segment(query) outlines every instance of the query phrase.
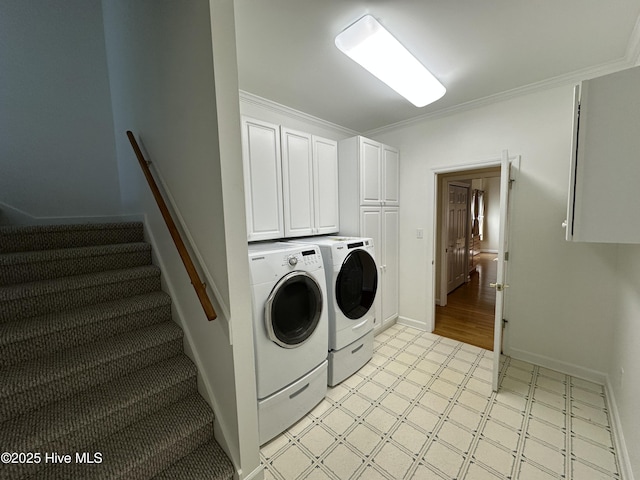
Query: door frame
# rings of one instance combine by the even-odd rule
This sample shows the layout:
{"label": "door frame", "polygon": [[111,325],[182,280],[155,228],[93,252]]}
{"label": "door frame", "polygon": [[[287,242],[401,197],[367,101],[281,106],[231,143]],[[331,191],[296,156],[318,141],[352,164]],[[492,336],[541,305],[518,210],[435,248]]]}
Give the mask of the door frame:
{"label": "door frame", "polygon": [[[432,257],[431,300],[432,298],[431,307],[428,311],[429,315],[426,322],[426,331],[433,332],[435,328],[436,300],[437,296],[436,282],[437,270],[435,260],[440,253],[438,250],[438,236],[440,232],[438,228],[438,217],[439,213],[438,204],[438,197],[440,194],[440,179],[442,175],[445,175],[458,173],[462,174],[470,171],[481,170],[491,168],[501,168],[502,160],[501,153],[487,159],[453,166],[445,166],[435,167],[431,169],[431,183],[434,187],[433,198],[433,219]],[[509,161],[512,166],[512,175],[516,175],[520,167],[520,155],[509,154]],[[507,340],[502,338],[505,345]],[[510,198],[511,205],[514,199]],[[511,212],[513,205],[510,206]],[[509,224],[506,228],[510,228]]]}

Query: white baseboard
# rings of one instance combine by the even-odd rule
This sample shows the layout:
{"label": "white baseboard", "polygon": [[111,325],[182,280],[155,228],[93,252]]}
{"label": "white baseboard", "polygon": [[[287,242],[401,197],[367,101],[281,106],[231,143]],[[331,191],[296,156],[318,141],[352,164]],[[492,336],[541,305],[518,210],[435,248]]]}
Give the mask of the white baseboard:
{"label": "white baseboard", "polygon": [[605,373],[590,369],[566,362],[561,361],[545,356],[514,348],[505,348],[505,354],[519,360],[524,361],[553,370],[602,385],[606,383],[607,376]]}
{"label": "white baseboard", "polygon": [[634,480],[634,477],[628,452],[623,433],[622,424],[620,419],[612,386],[608,375],[602,372],[572,364],[522,350],[511,348],[504,352],[513,358],[551,369],[556,371],[599,384],[604,386],[608,403],[609,410],[614,441],[621,471],[621,480]]}
{"label": "white baseboard", "polygon": [[403,325],[404,325],[418,329],[423,331],[427,331],[427,327],[426,322],[413,319],[407,317],[399,316],[397,319],[397,323]]}
{"label": "white baseboard", "polygon": [[141,214],[105,215],[91,216],[67,216],[39,217],[0,201],[0,225],[24,226],[27,225],[51,225],[74,224],[99,223],[109,223],[124,222],[143,221],[145,217]]}
{"label": "white baseboard", "polygon": [[251,472],[245,476],[240,471],[240,474],[234,476],[234,480],[264,480],[264,468],[261,464],[257,467]]}
{"label": "white baseboard", "polygon": [[609,376],[607,375],[605,385],[606,395],[609,409],[614,442],[621,472],[620,471],[622,480],[634,480],[634,476],[625,440],[613,389]]}

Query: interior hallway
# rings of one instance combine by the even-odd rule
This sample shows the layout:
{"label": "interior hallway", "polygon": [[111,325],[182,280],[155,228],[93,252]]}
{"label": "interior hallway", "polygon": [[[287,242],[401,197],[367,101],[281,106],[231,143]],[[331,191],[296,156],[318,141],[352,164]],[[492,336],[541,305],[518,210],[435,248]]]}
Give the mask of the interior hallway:
{"label": "interior hallway", "polygon": [[490,253],[481,253],[475,256],[477,261],[476,272],[471,274],[471,281],[465,283],[449,294],[447,298],[447,304],[444,308],[436,304],[435,331],[432,333],[492,351],[493,350],[494,314],[496,293],[494,288],[490,287],[489,284],[496,281],[497,269],[496,254]]}

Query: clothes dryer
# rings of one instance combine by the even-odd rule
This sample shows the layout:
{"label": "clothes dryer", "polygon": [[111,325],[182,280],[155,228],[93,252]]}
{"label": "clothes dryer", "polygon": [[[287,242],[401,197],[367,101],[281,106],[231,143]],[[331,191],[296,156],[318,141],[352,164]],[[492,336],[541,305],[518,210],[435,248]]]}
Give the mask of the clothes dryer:
{"label": "clothes dryer", "polygon": [[329,385],[333,386],[339,383],[359,369],[371,359],[373,351],[373,329],[376,312],[374,305],[378,281],[378,270],[375,261],[373,240],[369,238],[330,236],[320,236],[293,240],[293,242],[314,244],[321,248],[327,283],[329,314]]}
{"label": "clothes dryer", "polygon": [[327,388],[328,324],[325,270],[320,249],[313,245],[297,245],[281,242],[249,244],[249,262],[252,294],[254,338],[260,444],[264,444],[300,419],[325,397]]}

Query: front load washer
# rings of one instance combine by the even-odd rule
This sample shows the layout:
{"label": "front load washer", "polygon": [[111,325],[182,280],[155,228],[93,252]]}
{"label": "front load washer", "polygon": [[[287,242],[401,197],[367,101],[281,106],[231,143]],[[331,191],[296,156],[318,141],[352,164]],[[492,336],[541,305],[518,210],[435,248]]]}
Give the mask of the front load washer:
{"label": "front load washer", "polygon": [[261,445],[280,433],[301,418],[324,398],[327,390],[328,322],[326,303],[327,296],[324,264],[319,247],[312,245],[297,245],[283,242],[254,243],[248,245],[252,299],[259,430],[259,439]]}
{"label": "front load washer", "polygon": [[376,314],[374,304],[378,280],[378,271],[375,261],[373,240],[369,238],[329,236],[320,236],[293,240],[292,242],[307,243],[319,246],[321,250],[326,272],[329,312],[329,371],[328,378],[330,387],[336,385],[359,369],[370,360],[373,352],[373,328]]}

